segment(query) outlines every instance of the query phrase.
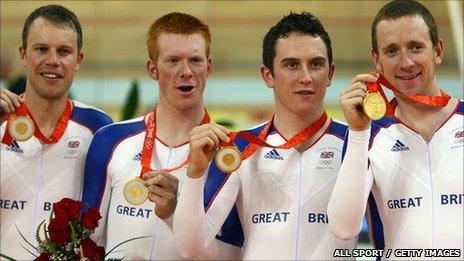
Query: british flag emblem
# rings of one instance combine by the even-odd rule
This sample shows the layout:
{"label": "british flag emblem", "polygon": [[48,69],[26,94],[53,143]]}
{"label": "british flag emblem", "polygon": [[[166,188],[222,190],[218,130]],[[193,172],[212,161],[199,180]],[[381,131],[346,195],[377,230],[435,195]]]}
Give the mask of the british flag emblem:
{"label": "british flag emblem", "polygon": [[330,151],[324,151],[322,152],[321,153],[320,158],[333,158],[334,156],[334,152]]}
{"label": "british flag emblem", "polygon": [[69,141],[68,144],[68,148],[78,148],[80,144],[80,142],[78,141]]}
{"label": "british flag emblem", "polygon": [[460,138],[464,137],[464,131],[459,131],[455,133],[455,138]]}

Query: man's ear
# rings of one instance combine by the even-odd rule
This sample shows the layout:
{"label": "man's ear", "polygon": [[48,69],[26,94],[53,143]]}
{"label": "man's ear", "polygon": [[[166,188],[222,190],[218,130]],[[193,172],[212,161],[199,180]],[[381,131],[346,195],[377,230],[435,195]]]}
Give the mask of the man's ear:
{"label": "man's ear", "polygon": [[207,57],[207,70],[208,76],[210,76],[212,72],[213,68],[212,60],[210,56],[208,59]]}
{"label": "man's ear", "polygon": [[146,63],[146,67],[149,77],[156,81],[158,80],[158,71],[156,65],[156,64],[153,60],[149,59],[148,59]]}
{"label": "man's ear", "polygon": [[26,49],[24,48],[22,47],[24,46],[21,46],[18,48],[21,61],[22,65],[24,66],[28,65],[27,64],[25,57],[26,53]]}
{"label": "man's ear", "polygon": [[262,65],[261,64],[260,69],[261,75],[266,84],[268,88],[274,88],[275,82],[274,77],[271,72],[266,66]]}
{"label": "man's ear", "polygon": [[333,62],[330,66],[328,78],[327,88],[328,87],[332,84],[331,83],[335,70],[335,65]]}
{"label": "man's ear", "polygon": [[442,62],[444,55],[444,45],[442,39],[439,39],[436,46],[434,47],[435,51],[435,63],[436,65],[440,65]]}
{"label": "man's ear", "polygon": [[372,49],[371,50],[371,57],[374,64],[376,68],[376,71],[380,73],[382,72],[382,68],[379,61],[379,57],[377,53]]}
{"label": "man's ear", "polygon": [[84,54],[81,52],[79,52],[78,55],[78,61],[75,67],[75,69],[77,72],[80,68],[81,63],[84,57]]}

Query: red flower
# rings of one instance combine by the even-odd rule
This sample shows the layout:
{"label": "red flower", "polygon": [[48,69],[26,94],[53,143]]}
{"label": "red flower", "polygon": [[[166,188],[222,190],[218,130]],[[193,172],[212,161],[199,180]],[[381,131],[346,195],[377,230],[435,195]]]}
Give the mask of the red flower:
{"label": "red flower", "polygon": [[99,261],[104,260],[105,252],[105,251],[104,247],[99,246],[98,247],[94,241],[88,238],[84,238],[86,239],[82,239],[80,243],[81,245],[84,257],[89,258],[90,261]]}
{"label": "red flower", "polygon": [[87,212],[83,214],[82,221],[83,226],[88,229],[94,229],[98,226],[98,222],[101,218],[101,216],[98,210],[94,208],[89,208]]}
{"label": "red flower", "polygon": [[48,255],[44,253],[40,253],[42,254],[35,259],[33,260],[38,261],[50,261],[50,260]]}
{"label": "red flower", "polygon": [[78,219],[80,214],[82,204],[80,201],[76,201],[68,198],[64,198],[58,202],[53,204],[53,211],[55,215],[55,217],[58,217],[67,221]]}
{"label": "red flower", "polygon": [[50,240],[55,243],[60,245],[65,243],[70,237],[70,228],[68,223],[69,222],[60,218],[53,218],[50,222],[48,229]]}

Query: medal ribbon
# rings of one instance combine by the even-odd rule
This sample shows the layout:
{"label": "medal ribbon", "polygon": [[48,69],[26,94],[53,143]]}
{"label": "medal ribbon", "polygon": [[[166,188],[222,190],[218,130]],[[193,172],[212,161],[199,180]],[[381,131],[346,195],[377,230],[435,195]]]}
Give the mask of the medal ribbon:
{"label": "medal ribbon", "polygon": [[410,100],[411,102],[430,106],[437,107],[443,107],[447,105],[451,97],[446,93],[442,90],[440,90],[442,96],[434,96],[412,95],[409,96],[396,89],[381,73],[376,83],[366,83],[367,88],[369,92],[380,92],[381,96],[383,97],[385,101],[387,106],[387,110],[386,114],[391,116],[394,115],[394,109],[397,103],[394,98],[390,103],[387,102],[388,100],[381,86],[382,85],[391,90]]}
{"label": "medal ribbon", "polygon": [[26,116],[30,118],[34,124],[35,129],[34,136],[39,139],[42,143],[47,144],[53,144],[58,142],[63,135],[65,131],[72,112],[72,102],[68,99],[63,113],[61,115],[50,138],[45,137],[43,133],[41,132],[39,127],[32,115],[27,107],[26,103],[22,103],[15,111],[14,115],[11,115],[8,120],[5,133],[2,142],[3,144],[10,145],[13,140],[11,135],[8,130],[10,125],[13,121],[16,116]]}
{"label": "medal ribbon", "polygon": [[292,148],[300,144],[306,140],[313,135],[323,127],[328,117],[325,111],[324,111],[320,118],[296,134],[290,139],[283,144],[278,146],[274,146],[269,144],[264,140],[268,133],[274,121],[274,117],[266,124],[260,133],[257,137],[247,132],[242,131],[238,132],[231,132],[229,136],[231,142],[222,145],[225,146],[232,145],[236,138],[240,137],[250,142],[252,144],[246,148],[241,154],[242,160],[246,159],[254,153],[259,147],[263,147],[283,149],[287,149]]}
{"label": "medal ribbon", "polygon": [[[148,114],[148,120],[146,126],[146,132],[143,145],[141,162],[142,168],[140,176],[141,180],[143,176],[146,172],[151,171],[150,164],[155,143],[156,133],[156,108]],[[188,158],[179,165],[175,167],[167,169],[163,169],[168,172],[175,171],[183,167],[188,164],[189,161]],[[205,114],[200,125],[210,122],[210,117],[205,109]]]}

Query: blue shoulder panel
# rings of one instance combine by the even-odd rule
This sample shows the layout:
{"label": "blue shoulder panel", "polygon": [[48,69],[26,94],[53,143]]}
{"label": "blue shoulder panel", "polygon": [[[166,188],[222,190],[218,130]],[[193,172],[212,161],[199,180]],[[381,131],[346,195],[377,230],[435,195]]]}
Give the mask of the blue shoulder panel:
{"label": "blue shoulder panel", "polygon": [[369,144],[369,148],[370,148],[377,133],[383,128],[387,128],[391,125],[395,123],[398,123],[398,120],[396,118],[392,117],[384,117],[378,120],[372,121],[371,126],[371,135]]}
{"label": "blue shoulder panel", "polygon": [[463,101],[459,101],[459,106],[457,110],[457,113],[462,114],[464,114],[464,103]]}
{"label": "blue shoulder panel", "polygon": [[384,250],[385,248],[384,232],[383,225],[382,221],[380,217],[375,199],[372,193],[370,193],[368,200],[369,209],[371,221],[370,223],[371,229],[370,227],[372,239],[371,237],[371,242],[374,247],[374,249],[380,249]]}
{"label": "blue shoulder panel", "polygon": [[106,183],[107,169],[108,164],[114,149],[120,141],[128,137],[132,136],[145,130],[145,124],[143,120],[133,122],[112,124],[106,126],[97,131],[90,145],[85,163],[84,176],[84,183],[82,199],[85,209],[90,206],[90,207],[99,208],[103,196]]}
{"label": "blue shoulder panel", "polygon": [[104,126],[112,123],[112,120],[109,116],[102,112],[91,108],[83,108],[85,107],[74,106],[73,111],[71,117],[72,120],[83,125],[87,127],[94,133],[99,129]]}
{"label": "blue shoulder panel", "polygon": [[[216,236],[216,238],[224,242],[234,245],[238,247],[242,247],[244,242],[244,236],[242,227],[240,221],[236,206],[234,205],[224,223],[221,229],[221,234]],[[204,194],[204,206],[206,210],[216,195],[221,189],[224,184],[227,180],[229,174],[223,172],[219,170],[214,161],[210,162],[210,166],[205,185]],[[235,142],[239,150],[241,151],[245,150],[249,143],[247,140],[241,138],[237,138]],[[263,129],[264,125],[263,125],[251,130],[246,131],[256,136],[258,136],[262,129]]]}

